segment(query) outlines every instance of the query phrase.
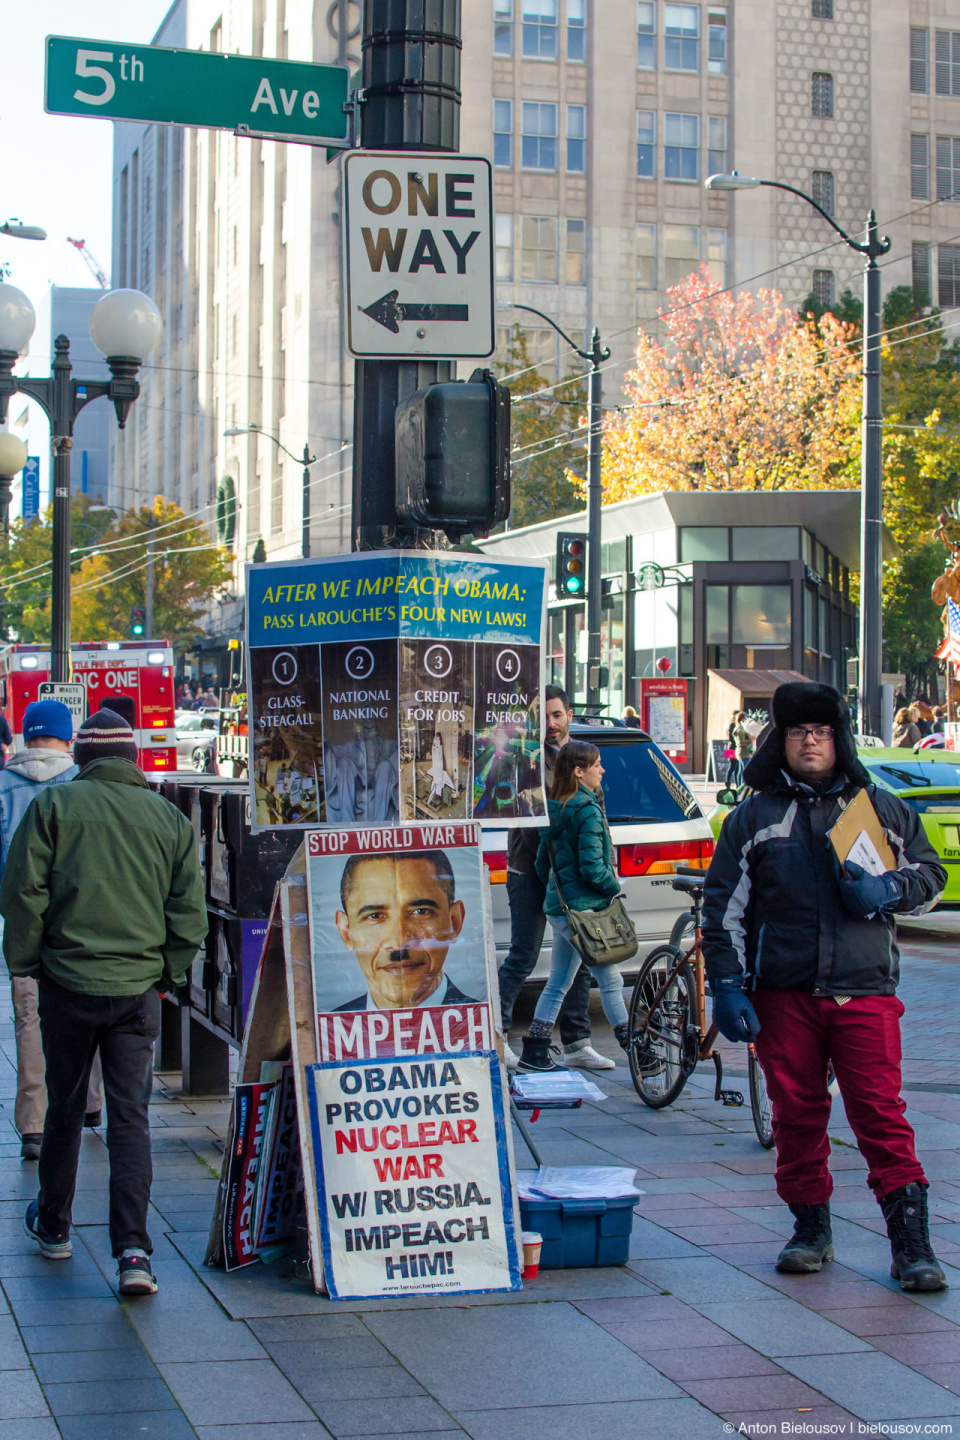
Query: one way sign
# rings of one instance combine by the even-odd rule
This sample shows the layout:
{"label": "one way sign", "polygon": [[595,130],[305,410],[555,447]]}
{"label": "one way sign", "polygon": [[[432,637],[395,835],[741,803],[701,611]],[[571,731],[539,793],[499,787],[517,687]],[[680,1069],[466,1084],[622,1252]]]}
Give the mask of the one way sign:
{"label": "one way sign", "polygon": [[495,346],[492,229],[492,173],[488,159],[445,153],[352,151],[345,159],[345,222],[346,230],[348,346],[357,358],[479,358],[491,355]]}

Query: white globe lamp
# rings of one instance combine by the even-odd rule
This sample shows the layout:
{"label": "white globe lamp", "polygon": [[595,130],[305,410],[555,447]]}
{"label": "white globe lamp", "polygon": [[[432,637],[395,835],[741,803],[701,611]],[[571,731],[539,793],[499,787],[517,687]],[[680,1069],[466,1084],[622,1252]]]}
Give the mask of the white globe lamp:
{"label": "white globe lamp", "polygon": [[0,282],[0,351],[18,357],[26,349],[35,328],[36,317],[33,305],[27,296],[15,286],[5,282]]}
{"label": "white globe lamp", "polygon": [[89,325],[91,339],[106,358],[123,357],[141,362],[160,344],[163,328],[161,315],[153,300],[142,292],[131,289],[119,289],[106,292],[92,309]]}

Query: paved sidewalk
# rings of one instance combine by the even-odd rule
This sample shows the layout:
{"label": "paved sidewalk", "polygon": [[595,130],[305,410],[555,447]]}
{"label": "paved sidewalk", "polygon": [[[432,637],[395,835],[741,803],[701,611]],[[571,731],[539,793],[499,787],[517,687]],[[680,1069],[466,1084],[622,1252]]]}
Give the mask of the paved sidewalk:
{"label": "paved sidewalk", "polygon": [[[22,1166],[13,1127],[13,1037],[7,984],[0,991],[0,1440],[309,1440],[460,1433],[484,1440],[714,1440],[726,1433],[863,1435],[866,1422],[914,1422],[922,1433],[960,1436],[960,1051],[955,1043],[960,979],[956,941],[960,917],[940,916],[904,928],[907,1073],[910,1108],[932,1184],[935,1242],[953,1287],[942,1295],[905,1297],[888,1277],[889,1254],[878,1209],[864,1186],[864,1168],[838,1102],[833,1121],[837,1262],[811,1278],[779,1276],[771,1264],[792,1219],[773,1191],[773,1158],[756,1143],[748,1111],[715,1106],[708,1075],[695,1076],[677,1105],[658,1113],[641,1106],[623,1066],[598,1078],[609,1098],[582,1110],[542,1116],[535,1132],[548,1163],[635,1164],[641,1189],[629,1263],[624,1269],[546,1272],[517,1296],[364,1302],[344,1309],[292,1278],[288,1260],[227,1275],[200,1266],[219,1165],[227,1103],[183,1100],[176,1092],[177,1076],[159,1076],[153,1108],[155,1168],[152,1226],[160,1291],[156,1297],[120,1302],[106,1232],[106,1154],[101,1133],[84,1135],[72,1261],[47,1263],[22,1231],[22,1212],[36,1190],[36,1166]],[[613,1056],[617,1049],[597,1010],[598,1045]],[[730,1071],[742,1070],[743,1057],[731,1046]]]}

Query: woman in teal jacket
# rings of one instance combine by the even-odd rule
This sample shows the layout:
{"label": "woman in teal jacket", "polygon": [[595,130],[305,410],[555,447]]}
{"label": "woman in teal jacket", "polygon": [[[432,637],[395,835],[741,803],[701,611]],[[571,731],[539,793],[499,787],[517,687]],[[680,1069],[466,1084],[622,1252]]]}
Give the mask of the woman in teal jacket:
{"label": "woman in teal jacket", "polygon": [[[550,1059],[549,1043],[561,1003],[579,968],[581,957],[571,942],[569,928],[557,890],[557,879],[566,905],[572,910],[600,910],[620,893],[620,882],[613,863],[613,849],[599,794],[604,769],[596,746],[571,740],[559,750],[549,805],[550,826],[540,843],[535,869],[547,890],[544,908],[554,932],[551,971],[524,1042],[518,1070],[541,1071],[561,1068]],[[604,1011],[622,1048],[627,1048],[628,1018],[618,966],[589,967],[600,991]]]}

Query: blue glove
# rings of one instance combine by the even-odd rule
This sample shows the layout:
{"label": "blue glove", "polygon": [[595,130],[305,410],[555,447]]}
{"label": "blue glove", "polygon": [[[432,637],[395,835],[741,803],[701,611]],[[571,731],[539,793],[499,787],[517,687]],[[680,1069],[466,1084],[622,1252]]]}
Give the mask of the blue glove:
{"label": "blue glove", "polygon": [[713,998],[713,1022],[724,1037],[732,1042],[751,1040],[760,1030],[760,1023],[753,1006],[743,989],[743,978],[739,976],[726,976],[710,981]]}
{"label": "blue glove", "polygon": [[874,914],[885,916],[892,913],[903,898],[902,882],[898,872],[889,872],[876,876],[869,873],[856,863],[849,861],[839,867],[838,880],[841,901],[848,914],[856,918],[865,918]]}

